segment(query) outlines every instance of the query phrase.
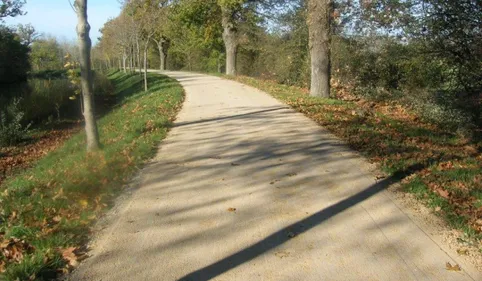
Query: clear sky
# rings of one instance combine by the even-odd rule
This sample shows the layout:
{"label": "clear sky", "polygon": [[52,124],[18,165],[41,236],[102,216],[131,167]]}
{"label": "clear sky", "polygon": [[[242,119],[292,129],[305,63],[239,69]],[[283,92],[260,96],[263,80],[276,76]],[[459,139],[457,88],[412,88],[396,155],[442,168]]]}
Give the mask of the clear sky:
{"label": "clear sky", "polygon": [[[28,13],[23,16],[18,16],[14,18],[5,18],[6,25],[15,25],[19,23],[25,24],[30,23],[41,33],[52,35],[60,39],[72,40],[76,38],[75,28],[76,24],[76,16],[69,3],[69,0],[28,0],[23,10]],[[120,12],[120,5],[118,0],[88,0],[88,17],[91,28],[90,36],[94,43],[100,35],[99,30],[108,19],[116,17]]]}

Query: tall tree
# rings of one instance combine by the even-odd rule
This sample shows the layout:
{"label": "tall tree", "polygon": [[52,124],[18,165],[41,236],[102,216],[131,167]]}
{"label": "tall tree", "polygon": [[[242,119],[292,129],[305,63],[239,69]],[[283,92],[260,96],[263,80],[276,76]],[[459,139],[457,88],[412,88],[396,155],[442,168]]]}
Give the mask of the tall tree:
{"label": "tall tree", "polygon": [[149,45],[152,39],[158,30],[158,26],[159,20],[162,16],[163,6],[166,2],[165,0],[131,0],[127,3],[126,8],[130,10],[133,20],[138,24],[139,30],[139,39],[142,39],[143,46],[144,86],[146,92],[148,90],[147,73],[147,65],[148,61],[147,57]]}
{"label": "tall tree", "polygon": [[39,36],[38,32],[35,29],[31,24],[27,24],[25,25],[19,24],[17,27],[17,33],[22,43],[26,45],[26,46],[30,46]]}
{"label": "tall tree", "polygon": [[308,8],[307,23],[309,31],[309,45],[311,60],[311,85],[310,96],[329,97],[330,95],[330,87],[331,65],[330,54],[331,32],[331,21],[333,10],[333,0],[308,0]]}
{"label": "tall tree", "polygon": [[87,150],[90,151],[98,149],[100,145],[99,140],[99,136],[94,111],[93,88],[91,65],[91,40],[89,36],[90,26],[88,22],[87,11],[87,0],[75,0],[74,5],[78,20],[77,27],[77,32],[80,56],[81,78],[81,82],[83,101],[83,114],[85,121],[85,128],[87,140]]}
{"label": "tall tree", "polygon": [[221,8],[222,23],[223,31],[222,35],[225,46],[226,54],[226,75],[236,75],[236,59],[238,44],[238,30],[236,25],[235,16],[236,13],[240,8],[241,1],[227,1],[219,0],[218,3]]}

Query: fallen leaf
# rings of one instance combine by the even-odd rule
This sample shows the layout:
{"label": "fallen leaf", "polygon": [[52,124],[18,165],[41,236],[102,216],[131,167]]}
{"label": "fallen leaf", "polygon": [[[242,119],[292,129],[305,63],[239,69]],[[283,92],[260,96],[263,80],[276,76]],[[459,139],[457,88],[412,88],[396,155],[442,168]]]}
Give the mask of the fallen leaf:
{"label": "fallen leaf", "polygon": [[447,190],[443,189],[437,189],[436,192],[442,197],[446,199],[450,198],[449,197],[449,192]]}
{"label": "fallen leaf", "polygon": [[5,271],[5,262],[1,260],[0,261],[0,273],[6,272]]}
{"label": "fallen leaf", "polygon": [[4,241],[0,243],[0,252],[7,261],[19,262],[23,261],[24,253],[32,253],[34,249],[34,247],[30,245],[26,242],[22,240],[15,238],[11,238],[9,239]]}
{"label": "fallen leaf", "polygon": [[63,259],[67,262],[70,266],[75,267],[78,265],[78,260],[76,254],[73,252],[77,249],[74,247],[70,247],[65,249],[64,249],[61,251]]}
{"label": "fallen leaf", "polygon": [[79,199],[79,204],[80,204],[82,208],[86,208],[88,205],[88,201],[84,199],[80,200]]}
{"label": "fallen leaf", "polygon": [[468,249],[457,249],[457,253],[460,255],[468,255]]}
{"label": "fallen leaf", "polygon": [[435,208],[435,212],[437,212],[441,211],[441,208],[442,207],[438,206]]}
{"label": "fallen leaf", "polygon": [[231,163],[231,166],[239,166],[241,164],[236,163],[232,162],[234,163]]}
{"label": "fallen leaf", "polygon": [[457,264],[453,265],[449,262],[447,262],[446,265],[446,269],[450,271],[461,271],[461,267]]}
{"label": "fallen leaf", "polygon": [[290,252],[286,251],[279,251],[275,253],[275,256],[279,257],[280,259],[285,258],[290,256]]}
{"label": "fallen leaf", "polygon": [[232,207],[228,208],[228,211],[231,212],[235,212],[236,210],[236,208],[233,208]]}

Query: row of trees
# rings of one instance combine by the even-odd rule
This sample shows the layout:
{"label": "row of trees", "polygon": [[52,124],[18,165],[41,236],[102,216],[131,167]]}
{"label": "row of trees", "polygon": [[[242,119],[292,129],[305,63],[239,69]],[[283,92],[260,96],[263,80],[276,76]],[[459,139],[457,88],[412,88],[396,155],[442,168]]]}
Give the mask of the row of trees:
{"label": "row of trees", "polygon": [[[124,3],[122,12],[120,16],[109,21],[102,30],[103,35],[97,48],[103,54],[110,68],[114,65],[114,60],[118,62],[120,68],[126,69],[135,65],[141,66],[140,60],[144,58],[144,73],[147,68],[147,57],[149,47],[153,42],[159,51],[159,70],[165,70],[168,51],[172,41],[176,44],[176,51],[182,53],[188,57],[192,54],[197,45],[205,45],[215,51],[215,59],[225,62],[225,70],[227,75],[236,75],[237,71],[236,61],[239,45],[245,40],[251,29],[256,29],[261,21],[260,12],[273,16],[280,13],[278,9],[282,9],[284,5],[292,6],[296,1],[274,0],[210,0],[206,1],[196,0],[173,1],[159,0],[129,0]],[[329,67],[330,63],[329,56],[330,25],[332,6],[332,1],[310,1],[309,11],[311,12],[307,21],[312,34],[310,38],[312,53],[312,95],[329,96]],[[204,39],[189,46],[190,40],[184,40],[189,33],[194,33],[193,36],[204,36]],[[224,49],[221,50],[220,40],[224,43]],[[224,52],[225,59],[221,58]]]}
{"label": "row of trees", "polygon": [[[102,30],[102,36],[97,52],[113,67],[117,62],[125,71],[128,67],[141,66],[141,58],[148,58],[149,48],[158,50],[158,55],[150,61],[159,63],[161,71],[166,68],[166,57],[170,57],[170,67],[194,70],[220,70],[225,64],[225,73],[232,75],[240,74],[269,75],[270,62],[262,61],[269,48],[279,53],[288,43],[292,54],[282,58],[287,66],[291,63],[299,68],[286,66],[283,71],[288,71],[291,81],[299,82],[304,79],[310,87],[312,96],[330,96],[330,81],[344,73],[343,69],[354,67],[341,58],[341,51],[357,45],[355,52],[342,54],[356,60],[358,56],[372,54],[376,56],[385,48],[411,49],[406,62],[418,55],[418,59],[443,64],[441,72],[432,75],[441,81],[438,88],[455,88],[473,96],[481,87],[481,20],[482,6],[479,0],[446,1],[436,0],[366,0],[360,1],[338,0],[129,0],[124,2],[121,15],[107,23]],[[376,76],[388,75],[397,80],[397,73],[376,73]],[[257,69],[259,73],[249,73],[248,69]],[[367,72],[352,76],[370,76]],[[390,84],[399,84],[399,80]]]}
{"label": "row of trees", "polygon": [[[364,0],[360,1],[340,0],[124,0],[121,14],[104,25],[100,40],[91,54],[86,10],[87,2],[78,0],[74,3],[79,19],[78,29],[82,76],[88,78],[91,62],[98,67],[112,68],[117,67],[125,71],[137,69],[144,75],[145,90],[147,91],[147,67],[156,63],[162,71],[166,68],[211,71],[224,71],[230,75],[243,74],[261,76],[285,83],[310,87],[311,95],[327,97],[334,93],[329,84],[334,80],[350,87],[354,92],[377,98],[391,96],[421,96],[434,101],[444,100],[449,107],[471,107],[472,121],[480,121],[480,94],[482,87],[482,57],[481,22],[482,6],[479,0],[444,1],[440,0]],[[3,1],[0,10],[2,15],[19,15],[22,1]],[[89,84],[83,84],[84,105],[88,103]],[[41,45],[26,39],[22,45]],[[439,108],[433,112],[445,112]],[[468,96],[470,103],[464,103]]]}

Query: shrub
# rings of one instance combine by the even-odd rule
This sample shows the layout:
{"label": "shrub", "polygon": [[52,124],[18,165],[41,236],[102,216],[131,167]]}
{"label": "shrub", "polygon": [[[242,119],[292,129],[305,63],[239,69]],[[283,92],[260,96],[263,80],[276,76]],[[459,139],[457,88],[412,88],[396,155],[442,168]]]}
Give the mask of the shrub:
{"label": "shrub", "polygon": [[28,83],[30,88],[30,93],[23,98],[21,105],[25,112],[25,119],[31,121],[39,121],[51,115],[55,115],[59,119],[61,114],[60,109],[70,103],[74,103],[74,101],[70,101],[68,97],[74,95],[74,90],[67,79],[30,79]]}
{"label": "shrub", "polygon": [[93,83],[94,94],[98,96],[106,96],[111,95],[114,93],[115,89],[111,81],[104,75],[94,72],[93,75],[94,80]]}
{"label": "shrub", "polygon": [[0,110],[0,146],[6,146],[15,144],[19,142],[25,138],[28,132],[30,125],[23,126],[22,121],[25,114],[19,109],[20,99],[15,98],[13,101],[2,110]]}
{"label": "shrub", "polygon": [[434,93],[432,92],[419,90],[416,94],[406,94],[403,99],[405,103],[409,105],[423,120],[436,124],[442,127],[459,131],[466,131],[473,126],[473,119],[470,113],[455,107],[454,105],[456,98],[449,92],[442,92]]}

